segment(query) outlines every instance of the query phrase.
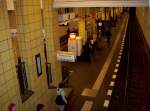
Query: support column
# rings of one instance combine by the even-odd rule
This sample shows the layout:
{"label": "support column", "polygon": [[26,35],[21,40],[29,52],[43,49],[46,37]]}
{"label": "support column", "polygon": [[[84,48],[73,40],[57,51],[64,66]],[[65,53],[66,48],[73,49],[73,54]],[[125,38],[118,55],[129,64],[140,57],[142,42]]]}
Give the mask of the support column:
{"label": "support column", "polygon": [[[8,105],[9,101],[16,103],[14,104],[18,103],[19,100],[19,98],[17,98],[17,95],[19,95],[18,79],[17,77],[15,63],[13,51],[12,46],[12,39],[10,35],[9,25],[8,14],[6,6],[6,0],[1,0],[0,3],[0,111],[7,111],[8,109]],[[18,104],[16,106],[18,110]]]}
{"label": "support column", "polygon": [[[62,31],[60,27],[58,25],[58,16],[57,9],[53,9],[52,3],[53,4],[52,0],[45,0],[43,1],[44,5],[44,10],[43,8],[44,14],[44,25],[45,23],[44,27],[46,32],[46,40],[47,52],[48,62],[51,63],[52,63],[52,80],[53,78],[52,85],[53,85],[57,86],[62,80],[61,69],[61,65],[60,61],[57,61],[56,58],[56,54],[58,50],[59,52],[60,48],[60,43],[59,38],[61,34],[66,33],[64,32],[59,32]],[[65,31],[64,29],[63,31]]]}
{"label": "support column", "polygon": [[[25,62],[26,72],[29,89],[30,91],[31,89],[34,93],[31,97],[26,100],[25,104],[20,104],[21,109],[19,110],[26,111],[34,111],[36,107],[37,104],[41,103],[45,105],[48,100],[47,96],[48,92],[48,88],[46,78],[47,78],[46,73],[44,49],[44,45],[43,40],[44,38],[42,32],[42,22],[41,13],[40,0],[16,0],[16,10],[17,26],[18,36],[17,41],[18,39],[18,44],[21,60]],[[40,54],[41,66],[41,74],[39,75],[37,74],[38,70],[37,72],[36,54],[37,55]],[[37,66],[40,67],[40,65]]]}

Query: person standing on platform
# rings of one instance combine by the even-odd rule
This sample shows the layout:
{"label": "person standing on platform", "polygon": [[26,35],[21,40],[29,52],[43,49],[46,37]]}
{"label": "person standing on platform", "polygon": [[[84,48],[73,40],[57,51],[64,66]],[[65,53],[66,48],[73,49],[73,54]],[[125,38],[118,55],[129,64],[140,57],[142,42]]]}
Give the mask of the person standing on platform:
{"label": "person standing on platform", "polygon": [[107,30],[105,35],[106,35],[108,47],[110,47],[110,43],[111,35],[111,31],[109,30]]}
{"label": "person standing on platform", "polygon": [[59,106],[59,110],[62,111],[64,111],[65,107],[65,106],[67,103],[66,95],[63,87],[63,83],[61,83],[60,82],[59,87],[57,90],[57,96],[58,96],[62,97],[59,99],[63,99],[59,101],[62,101],[61,104],[57,105]]}
{"label": "person standing on platform", "polygon": [[95,48],[94,44],[94,40],[92,39],[91,38],[89,45],[91,51],[89,52],[93,53]]}
{"label": "person standing on platform", "polygon": [[91,58],[90,57],[90,51],[89,42],[85,42],[87,43],[83,46],[83,59],[90,62]]}

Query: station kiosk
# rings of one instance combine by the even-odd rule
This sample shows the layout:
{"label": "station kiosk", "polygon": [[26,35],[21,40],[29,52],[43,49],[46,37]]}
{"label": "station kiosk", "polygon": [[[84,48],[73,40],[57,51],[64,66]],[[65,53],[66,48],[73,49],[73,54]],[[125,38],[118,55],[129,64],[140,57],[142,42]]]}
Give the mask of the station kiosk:
{"label": "station kiosk", "polygon": [[78,36],[77,37],[75,33],[70,33],[70,36],[68,40],[68,50],[69,52],[73,52],[75,55],[76,56],[81,56],[82,52],[82,38]]}

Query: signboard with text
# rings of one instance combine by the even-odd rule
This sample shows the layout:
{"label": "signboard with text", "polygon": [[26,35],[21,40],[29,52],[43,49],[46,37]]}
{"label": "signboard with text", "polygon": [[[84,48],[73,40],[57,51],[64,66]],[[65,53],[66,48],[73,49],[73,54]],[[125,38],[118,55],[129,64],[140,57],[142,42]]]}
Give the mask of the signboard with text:
{"label": "signboard with text", "polygon": [[74,53],[72,52],[62,51],[58,51],[57,54],[57,60],[62,61],[75,62],[76,61],[76,57]]}

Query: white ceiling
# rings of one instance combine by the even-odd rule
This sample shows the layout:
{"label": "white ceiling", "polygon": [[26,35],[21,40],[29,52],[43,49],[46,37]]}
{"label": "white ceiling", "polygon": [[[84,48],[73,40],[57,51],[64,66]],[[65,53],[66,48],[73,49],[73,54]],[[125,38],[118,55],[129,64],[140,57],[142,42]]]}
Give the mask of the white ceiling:
{"label": "white ceiling", "polygon": [[73,7],[149,7],[149,0],[54,0],[53,5],[54,8],[58,8]]}

